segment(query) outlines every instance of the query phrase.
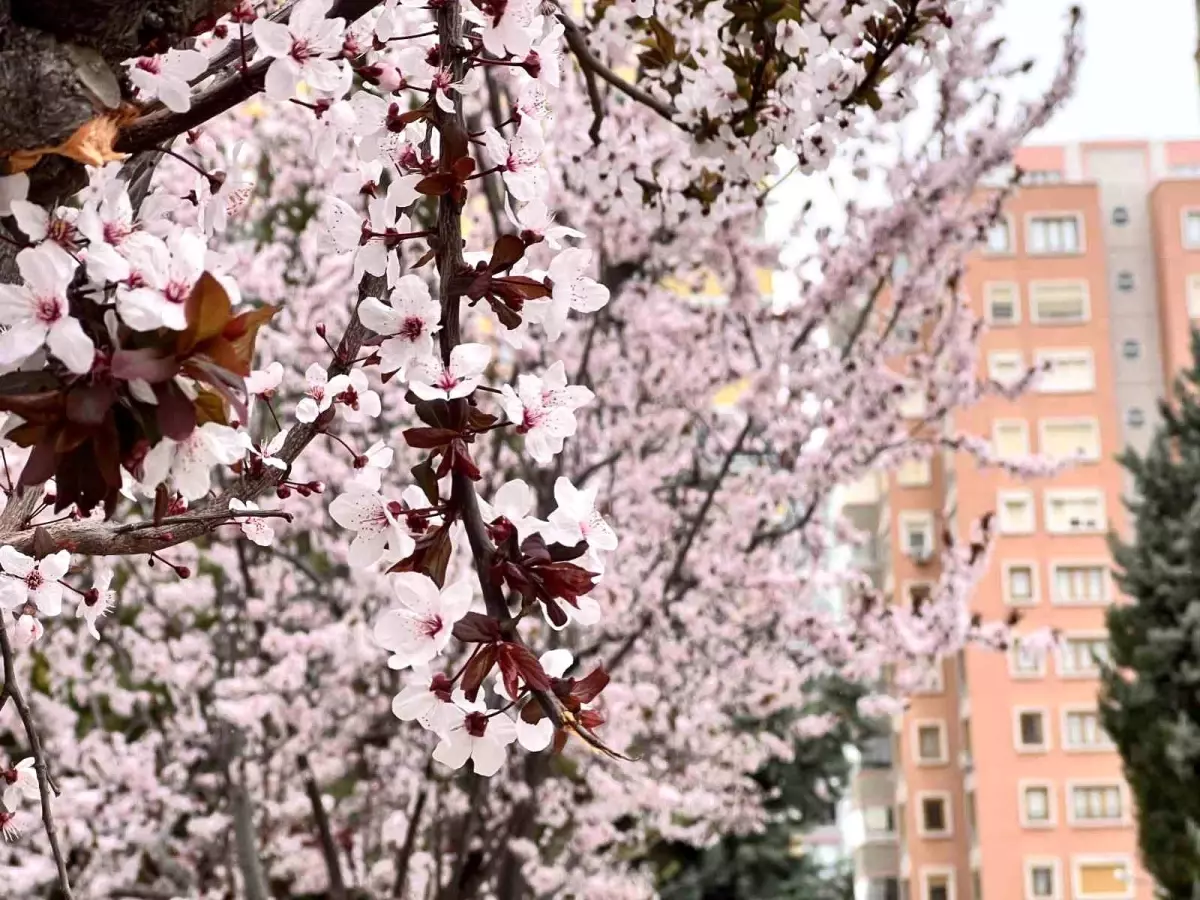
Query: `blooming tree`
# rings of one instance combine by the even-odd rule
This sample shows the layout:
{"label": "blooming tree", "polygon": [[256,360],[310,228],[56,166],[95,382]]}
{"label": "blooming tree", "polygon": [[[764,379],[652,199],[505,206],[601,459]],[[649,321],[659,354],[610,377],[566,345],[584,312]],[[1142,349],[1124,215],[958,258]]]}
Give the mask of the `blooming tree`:
{"label": "blooming tree", "polygon": [[[10,838],[41,817],[46,851],[18,842],[4,877],[31,894],[52,883],[60,896],[169,896],[650,896],[655,888],[635,851],[655,839],[707,843],[719,828],[756,828],[763,808],[748,774],[792,744],[735,723],[806,707],[808,682],[827,673],[873,683],[888,664],[914,664],[996,632],[971,618],[963,597],[986,559],[986,534],[950,545],[934,598],[919,611],[890,608],[861,575],[838,565],[836,547],[856,537],[827,513],[835,488],[871,470],[952,448],[987,455],[971,436],[953,433],[951,411],[1000,388],[975,378],[976,322],[956,289],[964,258],[997,212],[976,190],[1067,94],[1078,50],[1070,33],[1064,67],[1046,93],[1003,119],[992,99],[1005,70],[984,9],[947,0],[603,2],[576,8],[530,2],[307,0],[264,9],[247,2],[97,3],[96,23],[51,1],[6,23],[29,48],[29,90],[67,85],[43,105],[0,112],[6,286],[0,287],[0,387],[8,500],[0,524],[0,646],[12,731],[0,828]],[[794,240],[818,239],[813,254],[786,268],[762,231],[781,149],[808,178],[837,161],[866,165],[910,115],[926,82],[937,102],[928,142],[890,158],[886,207],[847,202],[838,240],[797,221]],[[758,285],[760,271],[791,269],[800,297],[770,303]],[[905,420],[898,400],[920,393],[927,413]],[[824,723],[799,715],[797,736]],[[81,625],[59,618],[66,597]]]}

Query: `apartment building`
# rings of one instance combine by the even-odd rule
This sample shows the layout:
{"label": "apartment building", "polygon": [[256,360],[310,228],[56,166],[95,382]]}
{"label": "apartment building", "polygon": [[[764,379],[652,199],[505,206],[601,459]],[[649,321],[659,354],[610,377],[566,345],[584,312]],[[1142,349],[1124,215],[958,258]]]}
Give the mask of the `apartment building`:
{"label": "apartment building", "polygon": [[1063,634],[1060,649],[1045,654],[1017,643],[1008,654],[974,648],[940,663],[936,679],[894,723],[892,739],[867,749],[853,791],[858,897],[882,900],[1149,900],[1154,885],[1138,861],[1133,803],[1116,752],[1097,719],[1097,660],[1105,651],[1104,611],[1120,598],[1111,577],[1105,532],[1126,527],[1121,499],[1128,486],[1114,455],[1127,445],[1143,448],[1154,432],[1157,400],[1176,371],[1190,361],[1189,326],[1200,317],[1200,141],[1092,143],[1024,149],[1017,160],[1026,175],[968,269],[966,293],[990,326],[982,341],[981,374],[1000,381],[1019,377],[1033,363],[1049,367],[1037,387],[1014,402],[996,398],[958,414],[955,426],[990,438],[1000,455],[1042,454],[1073,459],[1075,464],[1051,478],[1023,481],[954,453],[848,488],[843,510],[873,537],[856,556],[897,603],[910,603],[937,575],[938,543],[945,527],[962,536],[970,523],[994,511],[996,542],[992,563],[972,601],[972,609],[992,621],[1020,610],[1019,634],[1052,626]]}

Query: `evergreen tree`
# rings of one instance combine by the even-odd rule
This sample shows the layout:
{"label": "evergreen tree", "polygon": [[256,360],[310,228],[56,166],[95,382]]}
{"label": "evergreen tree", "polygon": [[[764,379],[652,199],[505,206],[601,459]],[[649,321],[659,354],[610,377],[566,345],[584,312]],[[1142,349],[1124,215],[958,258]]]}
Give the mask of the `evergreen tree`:
{"label": "evergreen tree", "polygon": [[1200,332],[1192,332],[1193,366],[1175,380],[1173,401],[1160,403],[1163,422],[1145,455],[1127,449],[1118,459],[1133,478],[1133,496],[1125,502],[1132,518],[1133,534],[1130,543],[1112,538],[1118,586],[1135,602],[1112,607],[1107,614],[1111,659],[1104,667],[1101,705],[1104,725],[1118,746],[1139,811],[1139,839],[1145,867],[1158,882],[1165,896],[1177,900],[1200,898],[1200,650]]}

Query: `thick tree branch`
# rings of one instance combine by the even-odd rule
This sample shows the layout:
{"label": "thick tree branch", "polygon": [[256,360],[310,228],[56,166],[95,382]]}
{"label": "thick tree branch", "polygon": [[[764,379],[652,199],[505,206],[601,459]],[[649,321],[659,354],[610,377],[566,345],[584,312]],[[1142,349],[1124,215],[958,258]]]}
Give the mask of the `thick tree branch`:
{"label": "thick tree branch", "polygon": [[329,880],[329,900],[347,900],[346,888],[341,869],[337,846],[333,837],[327,812],[324,807],[320,791],[306,755],[301,755],[298,760],[304,783],[305,791],[310,803]]}
{"label": "thick tree branch", "polygon": [[74,900],[65,861],[59,842],[53,815],[51,795],[51,784],[44,753],[38,732],[18,681],[13,652],[6,626],[9,612],[0,612],[0,652],[3,656],[4,683],[3,692],[12,699],[22,723],[33,754],[38,785],[43,822],[57,871],[59,893],[64,900]]}

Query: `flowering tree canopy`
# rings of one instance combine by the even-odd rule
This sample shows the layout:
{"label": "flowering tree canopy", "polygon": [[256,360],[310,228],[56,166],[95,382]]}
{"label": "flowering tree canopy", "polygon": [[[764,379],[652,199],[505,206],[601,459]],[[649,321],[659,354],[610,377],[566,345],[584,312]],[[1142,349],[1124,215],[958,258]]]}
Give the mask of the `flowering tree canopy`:
{"label": "flowering tree canopy", "polygon": [[[90,896],[648,897],[656,887],[640,853],[659,840],[706,845],[720,832],[761,827],[764,799],[750,775],[832,724],[809,710],[813,680],[833,676],[869,685],[999,631],[971,617],[964,594],[986,561],[986,522],[971,537],[949,535],[938,586],[919,611],[893,607],[838,552],[860,537],[831,511],[835,489],[875,469],[953,449],[990,461],[986,445],[953,429],[952,411],[1004,388],[976,378],[977,321],[957,288],[965,257],[997,214],[1000,195],[978,190],[1068,94],[1079,52],[1072,24],[1061,69],[1043,94],[1012,110],[996,99],[1012,69],[990,34],[990,4],[943,0],[603,0],[575,5],[531,0],[302,0],[278,5],[205,0],[11,2],[0,9],[0,81],[13,101],[0,110],[0,402],[7,504],[0,517],[0,641],[4,665],[0,829],[12,839],[1,876],[19,895]],[[839,171],[885,172],[886,204],[866,204],[841,180],[837,234],[799,215],[781,245],[763,231],[768,205],[791,184]],[[900,400],[921,396],[923,416],[905,418]],[[763,291],[764,272],[799,291]],[[888,709],[888,697],[871,693],[863,708]]]}

